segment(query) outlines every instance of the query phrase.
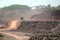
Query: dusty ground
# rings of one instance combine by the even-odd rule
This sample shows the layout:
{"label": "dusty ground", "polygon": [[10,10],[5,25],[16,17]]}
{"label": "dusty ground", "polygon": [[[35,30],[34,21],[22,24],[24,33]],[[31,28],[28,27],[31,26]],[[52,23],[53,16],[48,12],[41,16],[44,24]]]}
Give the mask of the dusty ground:
{"label": "dusty ground", "polygon": [[16,32],[0,32],[0,34],[4,35],[3,39],[4,37],[4,40],[28,40],[30,37],[28,33],[26,36],[26,33]]}

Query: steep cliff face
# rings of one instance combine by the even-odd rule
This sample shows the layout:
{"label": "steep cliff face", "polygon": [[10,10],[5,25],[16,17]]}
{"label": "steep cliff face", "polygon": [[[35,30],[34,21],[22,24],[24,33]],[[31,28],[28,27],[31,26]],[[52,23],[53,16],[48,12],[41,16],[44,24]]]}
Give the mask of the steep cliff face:
{"label": "steep cliff face", "polygon": [[19,31],[32,33],[46,33],[50,30],[56,27],[59,23],[56,21],[22,21],[21,24],[15,31]]}

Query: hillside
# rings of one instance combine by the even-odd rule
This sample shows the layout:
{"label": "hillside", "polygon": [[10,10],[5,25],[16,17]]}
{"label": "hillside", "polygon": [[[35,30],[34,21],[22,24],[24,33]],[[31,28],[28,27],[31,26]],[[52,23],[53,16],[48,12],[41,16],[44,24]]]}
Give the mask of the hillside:
{"label": "hillside", "polygon": [[24,18],[22,19],[26,20],[30,20],[28,19],[32,17],[31,16],[35,13],[33,13],[29,6],[23,5],[11,5],[7,7],[5,7],[0,9],[0,20],[12,20]]}
{"label": "hillside", "polygon": [[46,11],[41,14],[39,14],[33,15],[31,19],[37,21],[55,21],[53,20],[57,21],[55,20],[60,20],[60,10],[49,10],[47,11]]}

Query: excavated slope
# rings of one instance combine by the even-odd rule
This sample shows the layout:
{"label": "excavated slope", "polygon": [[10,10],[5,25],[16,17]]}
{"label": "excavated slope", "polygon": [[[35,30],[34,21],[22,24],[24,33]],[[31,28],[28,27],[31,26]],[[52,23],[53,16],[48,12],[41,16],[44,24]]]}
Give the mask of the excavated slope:
{"label": "excavated slope", "polygon": [[18,31],[31,33],[46,33],[50,30],[56,27],[59,23],[60,22],[54,21],[22,21],[20,26],[15,30],[13,31]]}

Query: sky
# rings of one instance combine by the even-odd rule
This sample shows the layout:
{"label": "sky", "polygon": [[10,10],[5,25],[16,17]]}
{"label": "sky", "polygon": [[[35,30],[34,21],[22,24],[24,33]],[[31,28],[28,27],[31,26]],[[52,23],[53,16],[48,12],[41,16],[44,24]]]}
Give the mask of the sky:
{"label": "sky", "polygon": [[8,6],[11,5],[16,4],[27,5],[31,7],[40,5],[44,5],[47,6],[49,4],[53,5],[51,6],[56,6],[60,5],[60,0],[0,0],[0,7]]}

